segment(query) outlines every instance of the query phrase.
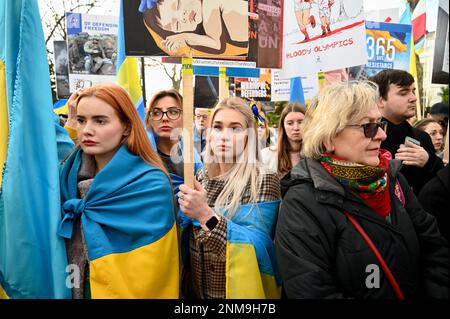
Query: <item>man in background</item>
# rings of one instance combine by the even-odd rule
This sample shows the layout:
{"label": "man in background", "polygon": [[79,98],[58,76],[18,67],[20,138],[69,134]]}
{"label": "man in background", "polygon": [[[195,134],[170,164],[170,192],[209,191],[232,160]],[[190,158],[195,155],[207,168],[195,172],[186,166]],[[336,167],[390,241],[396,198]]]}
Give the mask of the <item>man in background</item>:
{"label": "man in background", "polygon": [[198,106],[195,110],[195,117],[194,124],[195,122],[194,131],[194,145],[200,155],[204,149],[206,145],[206,136],[207,128],[209,128],[209,108],[199,108]]}
{"label": "man in background", "polygon": [[417,99],[415,93],[416,89],[413,76],[406,71],[398,70],[384,70],[369,79],[378,84],[380,97],[378,106],[384,120],[388,123],[386,131],[387,135],[386,140],[382,142],[381,147],[391,152],[394,158],[401,160],[403,164],[401,171],[416,195],[417,195],[425,183],[435,176],[437,171],[443,167],[442,160],[436,156],[431,139],[428,134],[411,126],[407,120],[416,115],[416,103]]}

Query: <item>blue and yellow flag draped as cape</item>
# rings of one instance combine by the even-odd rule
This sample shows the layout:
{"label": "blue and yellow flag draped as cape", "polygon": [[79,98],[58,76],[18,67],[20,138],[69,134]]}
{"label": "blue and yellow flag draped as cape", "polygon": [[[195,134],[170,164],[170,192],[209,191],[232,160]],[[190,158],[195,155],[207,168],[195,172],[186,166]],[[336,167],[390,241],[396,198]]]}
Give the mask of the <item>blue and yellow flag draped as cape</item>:
{"label": "blue and yellow flag draped as cape", "polygon": [[49,72],[44,39],[37,0],[15,0],[13,1],[0,1],[0,196],[0,297],[21,298],[71,298],[70,289],[65,285],[67,260],[64,241],[56,235],[60,215],[60,193],[58,183],[58,165]]}
{"label": "blue and yellow flag draped as cape", "polygon": [[[230,220],[227,213],[224,214],[227,222],[226,267],[226,299],[273,299],[280,298],[281,292],[281,278],[278,271],[274,249],[273,238],[280,201],[272,201],[241,205]],[[198,226],[198,222],[190,220],[183,214],[179,214],[179,224],[186,230],[192,224]],[[182,244],[184,250],[189,244],[188,236],[183,236]]]}
{"label": "blue and yellow flag draped as cape", "polygon": [[90,263],[90,285],[92,298],[178,298],[179,288],[179,262],[178,243],[171,186],[168,178],[161,170],[146,163],[140,158],[129,151],[127,145],[123,145],[116,153],[109,163],[96,175],[90,188],[84,199],[77,198],[77,175],[81,164],[82,152],[80,148],[72,154],[63,165],[60,176],[61,182],[61,197],[63,217],[58,233],[65,238],[71,238],[74,218],[80,215]]}

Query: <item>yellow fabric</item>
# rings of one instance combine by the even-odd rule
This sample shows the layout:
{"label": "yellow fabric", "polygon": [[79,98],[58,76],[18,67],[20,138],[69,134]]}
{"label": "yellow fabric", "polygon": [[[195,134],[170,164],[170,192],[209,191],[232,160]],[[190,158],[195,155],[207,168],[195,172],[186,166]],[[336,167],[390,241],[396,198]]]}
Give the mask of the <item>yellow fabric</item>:
{"label": "yellow fabric", "polygon": [[226,265],[226,299],[264,299],[269,298],[273,299],[280,298],[281,294],[281,289],[277,287],[274,277],[260,273],[254,248],[251,244],[239,243],[233,243],[227,242]]}
{"label": "yellow fabric", "polygon": [[53,110],[54,112],[55,113],[59,115],[62,114],[68,114],[68,105],[67,103],[63,106]]}
{"label": "yellow fabric", "polygon": [[[150,33],[155,42],[161,50],[168,54],[172,56],[188,56],[193,57],[197,56],[210,57],[217,57],[217,54],[211,54],[200,51],[187,46],[179,48],[177,51],[171,54],[162,48],[161,44],[162,38],[147,25],[144,19],[144,23],[147,29]],[[233,45],[227,42],[224,52],[219,55],[222,56],[235,56],[235,60],[240,58],[238,56],[248,55],[248,47],[240,47]],[[245,59],[244,57],[241,58]]]}
{"label": "yellow fabric", "polygon": [[96,299],[106,298],[117,299],[121,298],[154,299],[176,299],[179,295],[179,261],[177,231],[175,224],[170,231],[163,237],[157,241],[129,252],[107,255],[90,262],[90,274],[91,296]]}
{"label": "yellow fabric", "polygon": [[[8,112],[6,92],[5,65],[0,59],[0,188],[2,184],[3,169],[6,158],[8,141],[9,129]],[[0,297],[1,295],[1,289],[0,291]]]}
{"label": "yellow fabric", "polygon": [[5,292],[0,285],[0,299],[9,299],[9,298]]}
{"label": "yellow fabric", "polygon": [[417,120],[421,120],[422,118],[422,107],[421,107],[419,91],[418,84],[417,68],[416,61],[416,57],[414,49],[414,42],[413,35],[411,32],[411,42],[410,59],[409,72],[414,78],[414,80],[416,84],[416,90],[415,92],[417,100],[416,116]]}
{"label": "yellow fabric", "polygon": [[134,104],[135,104],[142,98],[141,87],[137,64],[137,58],[127,57],[122,63],[118,72],[116,79],[116,83],[119,83],[129,94]]}
{"label": "yellow fabric", "polygon": [[77,133],[76,129],[71,127],[67,125],[64,126],[64,127],[68,133],[70,137],[72,140],[77,139]]}

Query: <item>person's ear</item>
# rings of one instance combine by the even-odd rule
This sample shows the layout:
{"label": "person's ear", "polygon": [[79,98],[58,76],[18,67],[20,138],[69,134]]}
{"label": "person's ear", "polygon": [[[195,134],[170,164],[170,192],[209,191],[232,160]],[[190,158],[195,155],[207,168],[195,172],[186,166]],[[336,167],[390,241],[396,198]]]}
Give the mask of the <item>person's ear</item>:
{"label": "person's ear", "polygon": [[334,145],[332,140],[328,140],[323,143],[325,148],[325,151],[328,153],[333,153],[335,149]]}
{"label": "person's ear", "polygon": [[131,131],[130,127],[126,127],[126,129],[124,131],[123,136],[129,136],[131,132]]}
{"label": "person's ear", "polygon": [[386,101],[387,102],[383,97],[379,97],[377,104],[378,108],[381,110],[385,109],[386,105]]}

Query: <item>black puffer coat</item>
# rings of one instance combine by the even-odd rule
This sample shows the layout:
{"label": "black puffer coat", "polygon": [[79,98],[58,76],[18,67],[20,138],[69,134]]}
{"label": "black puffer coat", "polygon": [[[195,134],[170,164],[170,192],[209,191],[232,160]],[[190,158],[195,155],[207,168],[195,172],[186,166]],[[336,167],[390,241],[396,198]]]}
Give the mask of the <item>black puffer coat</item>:
{"label": "black puffer coat", "polygon": [[[361,236],[343,213],[345,209],[356,218],[372,240],[386,261],[403,292],[407,298],[449,298],[449,251],[447,242],[439,233],[434,217],[426,213],[422,208],[402,175],[398,174],[400,163],[394,159],[388,172],[390,176],[391,211],[392,225],[384,220],[356,194],[343,188],[321,165],[317,160],[304,159],[282,180],[283,196],[275,237],[276,250],[279,266],[284,284],[284,291],[288,298],[376,298],[389,299],[396,297],[380,266],[379,271],[379,288],[368,288],[365,280],[375,272],[365,268],[372,264],[379,265],[378,261]],[[405,197],[405,208],[394,192],[398,178]]]}

